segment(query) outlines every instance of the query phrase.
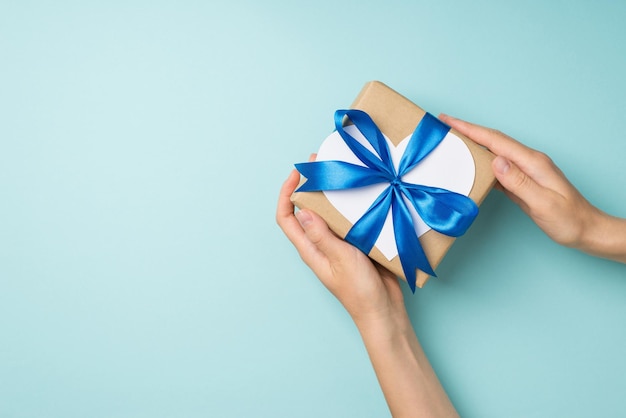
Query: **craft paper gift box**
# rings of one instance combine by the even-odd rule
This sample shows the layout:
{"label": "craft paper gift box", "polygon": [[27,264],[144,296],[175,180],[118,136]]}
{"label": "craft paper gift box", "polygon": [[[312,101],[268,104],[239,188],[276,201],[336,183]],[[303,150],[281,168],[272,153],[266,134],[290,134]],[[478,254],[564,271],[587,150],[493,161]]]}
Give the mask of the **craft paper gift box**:
{"label": "craft paper gift box", "polygon": [[[471,201],[461,196],[477,209],[495,183],[491,167],[492,154],[454,130],[447,131],[447,127],[416,105],[381,82],[373,81],[366,84],[350,108],[363,111],[388,140],[389,159],[397,170],[410,137],[420,124],[434,123],[445,127],[444,137],[433,150],[402,176],[403,182],[434,187],[470,197]],[[292,195],[292,201],[297,207],[310,209],[319,214],[336,234],[345,239],[357,222],[388,186],[387,184],[368,185],[347,190],[297,191]],[[407,279],[413,290],[415,285],[421,288],[431,275],[419,269],[404,269],[401,260],[402,250],[397,243],[398,230],[394,231],[395,212],[390,207],[384,225],[368,255],[398,276]],[[364,130],[357,122],[351,123],[356,115],[347,118],[341,113],[336,118],[337,130],[323,142],[316,161],[343,161],[355,165],[366,166],[354,153],[359,150],[342,139],[346,133],[370,150],[374,156],[378,150],[373,142],[370,146],[360,132]],[[426,224],[411,205],[406,205],[410,208],[415,230],[414,236],[418,236],[423,252],[432,268],[438,265],[456,238],[435,231]],[[330,181],[337,171],[326,171],[324,181]],[[406,277],[405,271],[416,271],[415,277]],[[301,188],[309,180],[303,176],[300,183]],[[308,172],[302,168],[305,164],[296,165],[300,172]],[[408,203],[411,198],[402,197]]]}

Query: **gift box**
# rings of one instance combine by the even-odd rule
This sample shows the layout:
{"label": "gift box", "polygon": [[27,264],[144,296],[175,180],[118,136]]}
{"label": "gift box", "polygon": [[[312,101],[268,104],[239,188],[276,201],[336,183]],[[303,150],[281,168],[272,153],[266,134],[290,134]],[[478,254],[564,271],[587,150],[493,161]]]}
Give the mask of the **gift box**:
{"label": "gift box", "polygon": [[299,208],[307,208],[319,214],[336,234],[355,245],[377,262],[408,282],[413,290],[424,285],[441,261],[456,237],[464,233],[478,213],[478,207],[496,182],[490,165],[494,155],[441,122],[401,95],[379,81],[373,81],[366,84],[348,111],[338,111],[335,115],[336,130],[323,142],[315,162],[295,165],[302,175],[300,185],[290,200]]}

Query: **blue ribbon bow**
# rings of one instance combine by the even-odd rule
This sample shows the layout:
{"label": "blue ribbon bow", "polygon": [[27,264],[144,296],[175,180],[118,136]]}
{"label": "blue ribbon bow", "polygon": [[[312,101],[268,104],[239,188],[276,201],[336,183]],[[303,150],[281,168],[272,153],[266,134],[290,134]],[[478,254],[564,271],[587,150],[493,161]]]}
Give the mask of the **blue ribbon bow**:
{"label": "blue ribbon bow", "polygon": [[[341,161],[320,161],[296,164],[296,168],[307,180],[297,191],[312,191],[343,190],[383,183],[389,184],[364,214],[352,227],[344,239],[366,254],[370,252],[379,236],[388,213],[391,209],[396,244],[403,271],[411,290],[415,292],[417,268],[432,276],[436,276],[420,244],[408,206],[403,196],[411,203],[424,222],[432,229],[443,234],[456,237],[463,235],[478,214],[478,206],[468,197],[445,189],[403,182],[402,177],[416,166],[443,140],[450,128],[429,113],[425,114],[412,135],[396,172],[387,143],[382,133],[367,113],[359,110],[336,110],[334,118],[336,129],[352,152],[365,166],[357,165]],[[344,116],[354,124],[376,151],[376,156],[343,129]]]}

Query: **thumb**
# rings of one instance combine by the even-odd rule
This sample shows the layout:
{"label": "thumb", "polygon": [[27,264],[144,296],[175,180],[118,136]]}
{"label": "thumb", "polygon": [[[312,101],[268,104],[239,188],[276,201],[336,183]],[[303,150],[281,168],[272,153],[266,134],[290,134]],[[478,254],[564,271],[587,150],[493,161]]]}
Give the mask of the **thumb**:
{"label": "thumb", "polygon": [[330,262],[335,262],[340,261],[342,254],[345,254],[347,243],[336,236],[328,227],[325,221],[316,214],[308,210],[300,210],[296,216],[302,227],[307,238],[327,257]]}
{"label": "thumb", "polygon": [[492,163],[494,173],[498,181],[509,193],[518,204],[522,203],[527,207],[531,208],[546,197],[546,190],[538,184],[528,175],[524,172],[516,165],[507,159],[501,156],[497,156]]}

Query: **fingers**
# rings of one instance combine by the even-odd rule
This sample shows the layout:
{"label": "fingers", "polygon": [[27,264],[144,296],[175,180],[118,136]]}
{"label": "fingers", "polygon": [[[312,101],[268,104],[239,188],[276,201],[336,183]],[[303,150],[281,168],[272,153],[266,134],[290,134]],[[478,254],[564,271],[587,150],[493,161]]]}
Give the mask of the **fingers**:
{"label": "fingers", "polygon": [[341,262],[342,256],[346,253],[348,244],[336,236],[329,228],[325,221],[318,215],[311,211],[307,210],[300,210],[296,216],[307,238],[328,260],[332,264]]}
{"label": "fingers", "polygon": [[548,156],[524,145],[499,131],[474,124],[447,115],[441,114],[440,119],[455,129],[475,142],[486,147],[496,155],[501,156],[514,163],[525,173],[538,183],[542,185],[552,184],[556,182],[561,182],[562,176],[559,171]]}
{"label": "fingers", "polygon": [[279,195],[276,213],[276,221],[290,241],[297,246],[301,244],[305,238],[305,234],[297,220],[294,216],[294,207],[290,199],[291,196],[298,184],[300,176],[296,170],[292,170],[292,171],[282,186]]}
{"label": "fingers", "polygon": [[534,208],[537,204],[550,198],[549,191],[537,183],[512,162],[501,156],[497,156],[492,163],[493,170],[496,177],[501,186],[505,189],[507,195],[525,211],[528,212],[529,208]]}
{"label": "fingers", "polygon": [[325,269],[326,260],[331,263],[339,261],[342,254],[345,254],[347,244],[332,233],[323,219],[313,212],[306,210],[301,210],[294,217],[294,207],[290,198],[298,184],[300,176],[297,171],[293,170],[281,188],[279,196],[276,214],[276,221],[287,237],[292,242],[307,265],[319,273],[321,269]]}
{"label": "fingers", "polygon": [[480,145],[484,146],[497,155],[505,156],[508,160],[514,161],[525,170],[527,165],[531,163],[536,152],[532,149],[527,147],[510,137],[496,130],[488,128],[468,122],[443,114],[438,117],[444,122],[461,133]]}

